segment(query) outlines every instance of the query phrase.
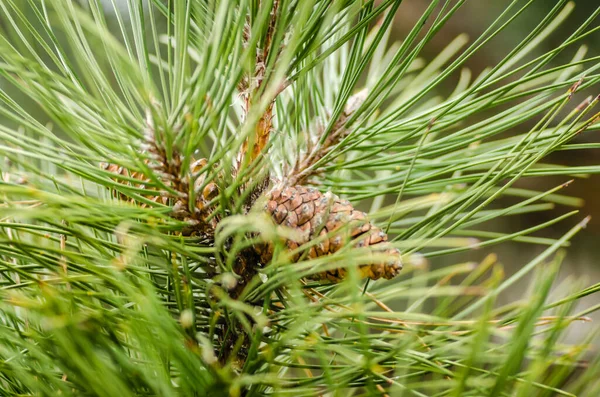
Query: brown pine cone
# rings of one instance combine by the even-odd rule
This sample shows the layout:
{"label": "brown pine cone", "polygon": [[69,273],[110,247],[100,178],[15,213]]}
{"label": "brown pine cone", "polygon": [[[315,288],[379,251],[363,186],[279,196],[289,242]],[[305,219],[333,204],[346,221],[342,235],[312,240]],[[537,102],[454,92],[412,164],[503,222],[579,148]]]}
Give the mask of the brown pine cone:
{"label": "brown pine cone", "polygon": [[[387,254],[390,258],[384,263],[366,263],[360,265],[361,274],[372,279],[384,278],[390,279],[396,276],[402,268],[401,253],[388,242],[386,233],[368,221],[365,213],[354,209],[350,203],[329,192],[323,194],[316,189],[298,186],[275,189],[267,194],[267,203],[264,208],[272,217],[277,224],[297,229],[302,235],[300,241],[287,240],[286,244],[289,249],[293,250],[313,239],[321,237],[322,241],[318,244],[311,247],[306,256],[310,258],[316,258],[334,253],[349,243],[357,247],[369,247],[373,252]],[[347,269],[336,269],[316,274],[312,278],[338,281],[346,275]],[[274,249],[273,244],[265,244],[254,247],[265,264],[272,259]],[[300,253],[291,258],[295,261],[300,258]]]}
{"label": "brown pine cone", "polygon": [[[124,176],[139,180],[141,183],[131,185],[140,188],[144,188],[144,182],[150,181],[144,175],[139,172],[131,172],[127,168],[120,166],[116,164],[106,163],[101,163],[100,165],[103,169],[115,174]],[[164,196],[152,196],[151,199],[152,201],[161,203],[165,206],[168,202],[168,197]],[[122,200],[134,202],[130,198],[123,194],[115,193],[115,196],[120,198]],[[116,177],[111,179],[116,180]]]}
{"label": "brown pine cone", "polygon": [[[160,194],[156,195],[147,196],[151,201],[165,205],[169,205],[169,200],[173,199],[172,211],[171,216],[181,220],[188,221],[192,224],[197,224],[199,219],[213,229],[216,227],[216,218],[205,221],[210,214],[212,207],[209,202],[219,194],[219,189],[215,182],[210,182],[205,185],[205,177],[201,176],[197,177],[198,173],[207,165],[207,160],[203,158],[190,163],[188,175],[182,180],[185,185],[186,189],[191,178],[196,177],[194,184],[194,188],[196,193],[194,213],[190,213],[187,207],[187,192],[180,192],[186,195],[182,197],[173,196],[164,192]],[[144,188],[146,182],[151,180],[139,172],[132,172],[126,168],[115,164],[102,163],[100,167],[112,173],[136,179],[141,182],[137,184],[130,182],[128,183],[139,188]],[[135,200],[130,198],[123,194],[114,194],[122,200],[135,204]],[[146,207],[146,203],[141,203],[141,208]],[[187,235],[191,232],[187,230],[183,233]]]}
{"label": "brown pine cone", "polygon": [[[151,180],[147,178],[140,172],[131,172],[126,168],[115,164],[101,163],[102,168],[112,173],[139,180],[139,184],[132,185],[139,188],[144,188],[144,183]],[[202,192],[200,192],[200,189],[204,183],[204,177],[200,177],[195,180],[195,189],[199,192],[198,198],[206,202],[210,201],[217,196],[219,192],[218,187],[214,182],[210,182],[203,187]],[[190,165],[190,174],[193,175],[199,172],[207,163],[207,159],[203,158],[195,161]],[[164,195],[160,196],[153,196],[152,201],[161,203],[166,205],[168,201],[168,197]],[[124,200],[128,200],[127,196],[120,194],[119,197]]]}

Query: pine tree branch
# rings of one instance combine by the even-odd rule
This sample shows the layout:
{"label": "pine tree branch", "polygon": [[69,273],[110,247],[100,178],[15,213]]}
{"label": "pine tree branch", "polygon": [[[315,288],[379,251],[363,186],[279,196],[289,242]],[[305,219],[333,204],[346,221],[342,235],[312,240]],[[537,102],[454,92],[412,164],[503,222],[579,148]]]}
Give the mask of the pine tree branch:
{"label": "pine tree branch", "polygon": [[[529,235],[567,220],[576,210],[514,233],[487,230],[492,222],[526,214],[544,215],[557,206],[582,207],[582,200],[565,195],[566,185],[542,193],[528,186],[510,187],[519,177],[600,174],[600,165],[570,167],[546,163],[543,157],[554,151],[598,149],[598,143],[568,143],[586,130],[598,130],[597,97],[584,101],[574,109],[561,103],[599,85],[598,60],[581,46],[570,61],[557,56],[598,30],[599,7],[563,43],[537,56],[535,47],[561,24],[574,6],[566,0],[559,0],[527,37],[487,72],[473,78],[462,70],[470,57],[519,21],[537,2],[512,1],[465,50],[461,39],[430,62],[421,60],[425,46],[465,1],[433,0],[402,41],[388,42],[401,0],[363,1],[299,1],[291,0],[150,2],[111,10],[112,22],[97,1],[84,10],[71,0],[28,1],[26,13],[15,1],[1,2],[0,47],[1,103],[0,152],[6,159],[0,178],[0,392],[9,395],[98,395],[293,394],[304,396],[332,393],[443,395],[597,395],[600,360],[583,369],[580,361],[595,334],[575,344],[559,343],[565,331],[599,306],[571,313],[581,298],[600,291],[600,285],[554,287],[562,250],[587,220],[559,240]],[[481,261],[438,266],[437,256],[479,249],[503,242],[535,244],[548,248],[503,282],[505,269],[492,254]],[[401,249],[405,271],[391,281],[362,283],[360,276],[392,278],[367,264],[367,260],[387,261]],[[289,189],[267,195],[266,214],[249,212],[250,205],[266,188],[270,171]],[[539,275],[519,300],[504,304],[495,298],[539,269]],[[321,207],[337,193],[352,201],[373,199],[368,217],[340,197],[328,212]],[[363,103],[346,103],[364,76],[370,97]],[[441,86],[460,73],[460,81],[449,97]],[[390,243],[376,224],[390,218]],[[244,119],[233,113],[237,87]],[[373,245],[387,249],[373,257],[363,250]],[[107,166],[114,174],[97,169],[101,160],[124,166]],[[329,233],[339,228],[350,236],[346,242]],[[110,199],[107,188],[116,188],[121,200]],[[205,228],[209,238],[186,237]],[[318,183],[327,193],[301,186]],[[256,248],[260,243],[268,246],[263,258]],[[212,157],[194,161],[199,150]],[[141,109],[151,110],[145,122],[139,114]],[[385,205],[402,192],[398,205]],[[231,176],[220,170],[233,162]],[[152,97],[159,97],[163,106],[152,106]],[[324,273],[340,275],[323,282]]]}

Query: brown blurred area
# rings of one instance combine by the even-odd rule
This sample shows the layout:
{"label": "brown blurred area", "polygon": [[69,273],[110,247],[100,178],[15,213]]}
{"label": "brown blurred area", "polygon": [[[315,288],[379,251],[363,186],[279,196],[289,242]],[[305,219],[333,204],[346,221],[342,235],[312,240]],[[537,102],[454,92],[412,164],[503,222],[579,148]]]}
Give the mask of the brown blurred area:
{"label": "brown blurred area", "polygon": [[[562,194],[583,198],[585,202],[579,213],[535,235],[558,238],[587,215],[591,215],[592,219],[587,228],[578,234],[572,241],[555,287],[555,296],[565,296],[575,283],[578,287],[600,283],[600,265],[597,258],[600,254],[600,175],[593,175],[587,178],[577,178]],[[511,2],[511,0],[478,0],[466,2],[422,52],[422,57],[428,60],[432,59],[453,39],[461,33],[468,33],[471,42],[477,38]],[[476,74],[498,62],[518,44],[558,2],[557,0],[538,0],[505,31],[473,56],[465,65]],[[512,274],[542,251],[545,247],[516,243],[506,243],[482,252],[474,252],[465,256],[471,260],[480,261],[489,251],[497,254],[508,275]],[[541,54],[556,47],[584,21],[600,4],[599,0],[576,0],[574,10],[566,21],[532,53],[531,57]],[[554,211],[529,214],[517,217],[508,217],[488,227],[506,232],[513,232],[539,224],[572,210],[570,207],[558,206]],[[406,35],[425,9],[432,3],[428,0],[409,0],[401,4],[394,27],[395,31],[394,38],[399,41]],[[600,163],[600,150],[568,151],[552,154],[545,162],[567,165],[588,165]],[[525,179],[519,182],[518,187],[545,190],[569,180],[569,176]],[[570,342],[581,341],[600,324],[600,312],[589,315],[596,324],[571,327]],[[528,289],[528,280],[522,280],[501,299],[505,302],[520,298]],[[588,56],[600,55],[600,32],[596,32],[581,42],[589,47]],[[575,313],[600,303],[598,294],[585,297],[576,308]],[[580,135],[574,143],[600,142],[600,132],[596,131]],[[554,60],[554,64],[569,62],[576,49],[575,45]],[[600,85],[590,91],[578,93],[573,103],[578,103],[589,95],[600,95]],[[458,257],[442,259],[443,264],[455,263]],[[596,20],[591,26],[597,26],[600,21]],[[442,265],[433,260],[432,266]],[[594,344],[600,350],[600,341]],[[450,80],[446,83],[451,86],[454,81]]]}

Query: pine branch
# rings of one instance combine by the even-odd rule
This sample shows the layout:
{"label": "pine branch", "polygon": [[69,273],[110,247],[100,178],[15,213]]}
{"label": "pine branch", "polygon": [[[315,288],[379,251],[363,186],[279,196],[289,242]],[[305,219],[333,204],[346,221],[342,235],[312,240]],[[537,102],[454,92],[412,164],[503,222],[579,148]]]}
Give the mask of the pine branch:
{"label": "pine branch", "polygon": [[[599,56],[582,44],[600,31],[597,7],[576,27],[567,22],[574,4],[558,0],[547,13],[537,13],[536,2],[511,1],[471,42],[461,34],[431,60],[423,51],[468,1],[432,0],[400,41],[393,42],[393,27],[405,3],[400,0],[365,1],[194,1],[104,4],[92,1],[84,8],[69,0],[14,2],[0,2],[0,117],[0,324],[0,395],[237,395],[402,394],[447,396],[492,395],[597,395],[600,361],[585,362],[595,336],[587,321],[598,305],[575,311],[582,298],[600,292],[589,280],[557,282],[558,269],[572,238],[586,227],[589,217],[568,229],[584,202],[567,194],[571,181],[541,192],[526,183],[530,177],[567,176],[574,180],[600,172],[600,165],[569,166],[553,164],[550,153],[598,149],[591,133],[598,130]],[[467,69],[470,58],[490,46],[502,55],[502,39],[527,17],[526,35],[478,77]],[[486,249],[500,243],[542,248],[539,256],[522,250],[523,261],[514,274]],[[530,214],[547,218],[519,230],[504,231],[501,221]],[[574,343],[562,343],[566,331],[575,328],[590,336]],[[540,45],[562,27],[571,31],[545,51]],[[457,263],[454,253],[467,253],[475,262]],[[569,230],[561,237],[543,235],[549,228]],[[508,303],[497,298],[511,289]],[[528,289],[512,289],[529,279]]]}

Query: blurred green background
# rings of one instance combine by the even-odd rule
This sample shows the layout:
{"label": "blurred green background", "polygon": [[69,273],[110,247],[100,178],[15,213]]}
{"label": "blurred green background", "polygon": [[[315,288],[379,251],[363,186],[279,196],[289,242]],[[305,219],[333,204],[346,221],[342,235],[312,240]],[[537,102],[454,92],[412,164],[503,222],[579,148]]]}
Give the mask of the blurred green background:
{"label": "blurred green background", "polygon": [[[556,287],[561,283],[578,282],[588,285],[600,282],[600,265],[598,259],[600,255],[600,175],[594,175],[587,178],[577,178],[562,194],[579,197],[584,200],[578,219],[591,214],[592,219],[586,230],[573,238]],[[426,48],[421,56],[431,60],[453,39],[462,33],[468,34],[471,42],[510,4],[512,0],[476,0],[468,1]],[[557,4],[557,0],[538,0],[499,37],[476,53],[467,63],[468,68],[476,75],[499,61],[533,29],[540,20],[545,15]],[[544,249],[529,244],[509,243],[490,248],[484,252],[473,252],[459,258],[480,261],[488,252],[495,252],[510,275]],[[532,58],[556,47],[586,19],[600,4],[599,0],[576,0],[574,9],[568,19],[545,41],[531,54]],[[561,213],[567,212],[567,208],[558,206],[553,213],[543,212],[503,218],[505,223],[490,225],[490,230],[517,231],[544,222]],[[394,37],[400,41],[429,4],[430,0],[410,0],[403,2],[398,13]],[[600,150],[578,151],[577,156],[564,152],[553,154],[545,161],[568,165],[600,164]],[[542,190],[556,186],[570,179],[566,176],[558,178],[532,178],[520,181],[518,186]],[[541,235],[549,237],[559,237],[574,223],[571,218],[542,231]],[[589,55],[596,56],[600,54],[600,32],[595,32],[584,41]],[[523,280],[503,296],[504,301],[518,299],[527,287],[529,280]],[[595,327],[574,327],[569,330],[572,341],[579,340]],[[600,94],[600,87],[595,87],[595,91],[579,92],[572,103],[574,107],[588,96]],[[589,132],[579,136],[576,142],[600,141],[600,132]],[[578,308],[582,309],[599,303],[597,296],[593,295],[581,300]],[[555,63],[568,62],[574,54],[574,49],[562,53]],[[443,257],[444,264],[456,262],[459,255]],[[591,316],[595,323],[600,323],[600,313],[596,312]],[[452,81],[447,81],[448,91],[452,90]],[[596,354],[600,348],[600,340],[595,345]],[[598,26],[600,21],[596,20],[591,26]],[[434,261],[431,266],[443,265]]]}

